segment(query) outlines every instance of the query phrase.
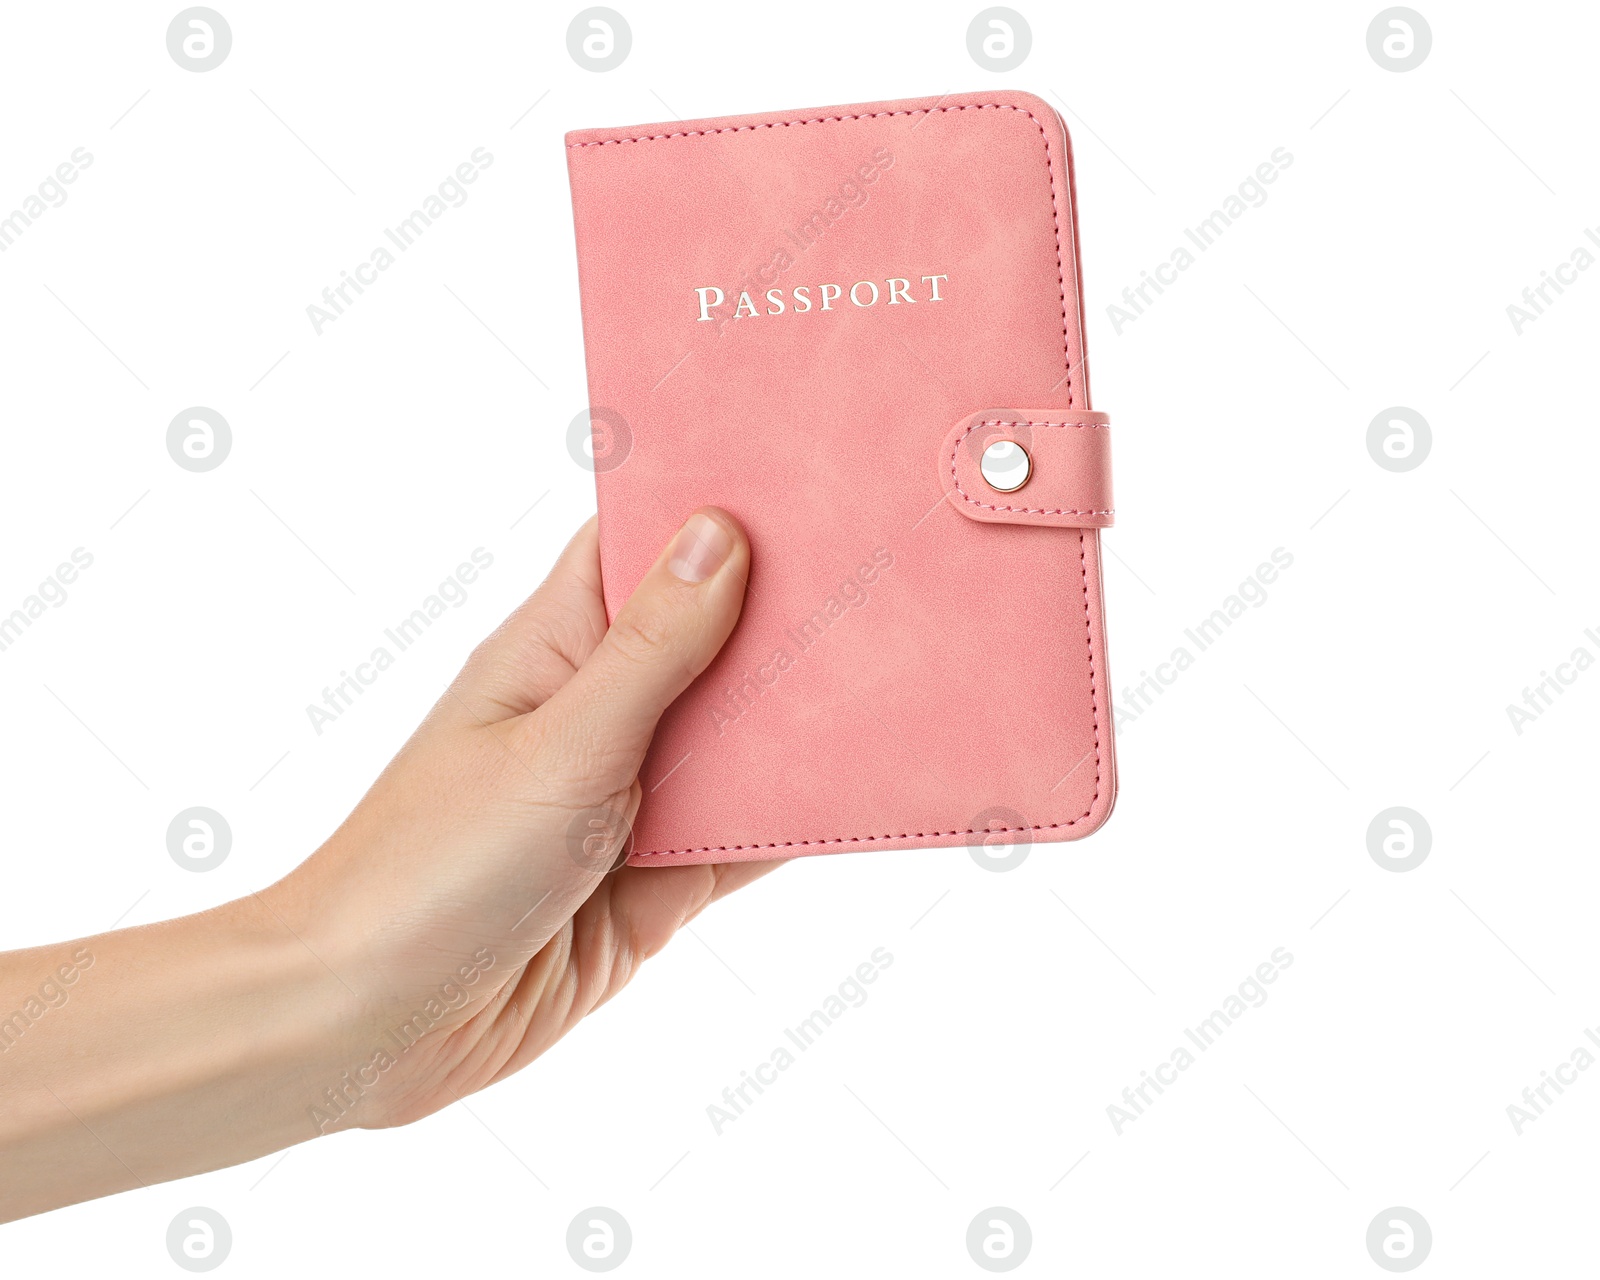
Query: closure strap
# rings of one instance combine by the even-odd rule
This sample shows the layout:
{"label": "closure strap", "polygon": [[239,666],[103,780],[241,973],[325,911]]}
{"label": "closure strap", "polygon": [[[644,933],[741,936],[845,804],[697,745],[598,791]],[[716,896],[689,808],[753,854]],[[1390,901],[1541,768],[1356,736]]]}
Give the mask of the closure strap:
{"label": "closure strap", "polygon": [[[1109,417],[1100,412],[1050,410],[995,410],[966,416],[946,436],[938,460],[941,482],[954,506],[976,521],[1070,528],[1105,528],[1113,524]],[[998,485],[985,478],[984,454],[997,444],[1015,446],[994,451],[1009,461],[1011,481],[997,475]],[[1028,479],[1018,488],[1002,491],[1025,468]],[[1025,462],[1014,453],[1017,447],[1026,454]]]}

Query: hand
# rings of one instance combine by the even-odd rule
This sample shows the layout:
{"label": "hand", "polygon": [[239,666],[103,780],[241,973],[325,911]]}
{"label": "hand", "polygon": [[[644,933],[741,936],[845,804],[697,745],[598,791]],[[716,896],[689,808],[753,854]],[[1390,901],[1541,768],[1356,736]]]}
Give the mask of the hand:
{"label": "hand", "polygon": [[0,1027],[0,1220],[252,1158],[338,1128],[389,1126],[415,1120],[519,1070],[625,985],[638,966],[709,903],[761,875],[776,863],[618,869],[642,794],[637,775],[661,713],[713,659],[741,611],[750,549],[729,515],[706,507],[683,526],[607,629],[594,520],[581,528],[542,587],[474,653],[461,674],[338,831],[310,859],[274,886],[203,915],[0,957],[0,985],[21,990],[70,966],[75,975],[57,1005],[13,1035]]}
{"label": "hand", "polygon": [[370,1052],[360,1062],[378,1082],[356,1096],[321,1100],[319,1126],[409,1123],[522,1068],[625,985],[638,966],[711,902],[772,868],[773,863],[618,869],[642,792],[637,776],[660,714],[708,664],[730,634],[741,608],[750,555],[743,533],[728,515],[709,508],[692,516],[606,630],[595,520],[581,528],[546,582],[475,654],[433,712],[332,839],[267,898],[352,987],[369,995]]}

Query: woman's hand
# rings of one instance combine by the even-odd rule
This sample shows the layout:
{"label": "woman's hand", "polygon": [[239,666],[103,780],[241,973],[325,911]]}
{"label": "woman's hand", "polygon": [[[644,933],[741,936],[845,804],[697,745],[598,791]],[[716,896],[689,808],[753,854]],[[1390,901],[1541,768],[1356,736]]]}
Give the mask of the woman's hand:
{"label": "woman's hand", "polygon": [[660,715],[721,649],[739,614],[749,567],[749,545],[731,517],[709,508],[690,517],[607,631],[593,519],[578,533],[545,583],[472,657],[461,675],[338,832],[303,866],[265,896],[370,1004],[372,1086],[344,1111],[322,1105],[327,1124],[372,1127],[414,1121],[523,1067],[628,982],[638,966],[711,901],[770,869],[770,864],[616,869],[642,796],[637,774]]}
{"label": "woman's hand", "polygon": [[195,917],[0,957],[0,984],[21,989],[67,962],[77,973],[63,1003],[0,1049],[0,1220],[248,1159],[337,1128],[406,1124],[520,1069],[626,984],[639,965],[709,903],[770,869],[773,863],[618,869],[642,794],[637,775],[660,714],[708,664],[731,632],[742,605],[750,548],[732,517],[708,507],[690,517],[607,629],[594,520],[577,533],[544,585],[485,643],[343,825],[308,861],[270,889]]}

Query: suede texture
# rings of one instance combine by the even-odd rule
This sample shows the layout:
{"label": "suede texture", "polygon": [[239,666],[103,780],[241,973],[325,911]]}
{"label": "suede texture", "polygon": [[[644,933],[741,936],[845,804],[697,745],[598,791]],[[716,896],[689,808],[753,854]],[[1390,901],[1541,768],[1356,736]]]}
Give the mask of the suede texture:
{"label": "suede texture", "polygon": [[[663,718],[641,777],[645,791],[630,862],[640,865],[727,861],[882,848],[1077,839],[1107,818],[1117,792],[1097,529],[1110,521],[1109,427],[1089,409],[1069,137],[1057,114],[1037,96],[1001,92],[572,133],[567,138],[591,404],[595,422],[604,599],[612,616],[691,509],[715,502],[744,522],[753,551],[744,615],[722,653]],[[1036,471],[1018,495],[988,491],[957,432],[988,422],[1021,424]]]}

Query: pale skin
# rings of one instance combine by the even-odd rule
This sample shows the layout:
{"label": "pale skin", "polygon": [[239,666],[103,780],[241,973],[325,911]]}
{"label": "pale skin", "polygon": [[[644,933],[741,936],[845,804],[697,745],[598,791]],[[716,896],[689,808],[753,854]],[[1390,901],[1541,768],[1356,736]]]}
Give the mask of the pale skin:
{"label": "pale skin", "polygon": [[253,1159],[340,1128],[401,1126],[519,1071],[624,986],[641,964],[707,905],[771,869],[771,862],[613,870],[643,793],[637,776],[660,714],[708,664],[732,631],[742,606],[751,553],[742,530],[726,512],[704,507],[687,521],[607,628],[594,520],[579,530],[542,586],[485,642],[337,832],[281,882],[196,916],[0,955],[0,1018],[26,1008],[25,1025],[0,1027],[0,1221]]}

